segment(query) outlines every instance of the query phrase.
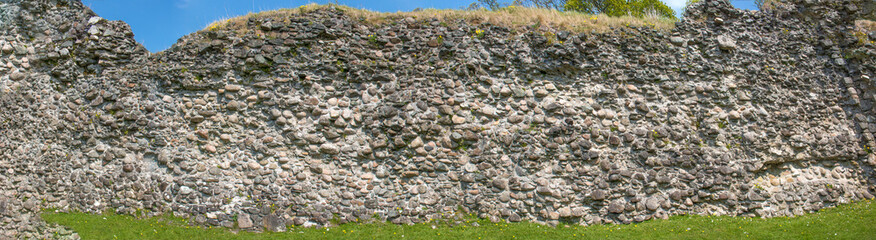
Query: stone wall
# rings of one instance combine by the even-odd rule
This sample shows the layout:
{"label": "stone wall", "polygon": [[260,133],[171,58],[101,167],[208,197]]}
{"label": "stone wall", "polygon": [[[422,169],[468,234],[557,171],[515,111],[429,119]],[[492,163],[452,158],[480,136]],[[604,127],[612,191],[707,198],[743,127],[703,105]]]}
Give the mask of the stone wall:
{"label": "stone wall", "polygon": [[51,237],[52,227],[45,225],[36,214],[42,208],[99,212],[110,208],[122,213],[173,213],[203,224],[254,230],[283,230],[286,225],[323,225],[373,219],[404,223],[460,217],[462,212],[493,220],[586,223],[628,223],[683,214],[713,214],[768,217],[797,215],[859,199],[873,198],[876,118],[874,103],[876,60],[875,34],[852,32],[854,19],[872,14],[872,1],[794,1],[765,12],[736,10],[724,0],[705,0],[691,7],[676,28],[667,31],[636,27],[580,33],[553,31],[546,27],[521,29],[466,21],[444,22],[427,18],[399,18],[377,26],[364,23],[333,7],[280,17],[249,19],[244,29],[209,29],[185,36],[167,51],[151,54],[135,41],[126,23],[101,19],[77,1],[53,0],[24,1],[0,1],[0,54],[0,209],[3,237]]}

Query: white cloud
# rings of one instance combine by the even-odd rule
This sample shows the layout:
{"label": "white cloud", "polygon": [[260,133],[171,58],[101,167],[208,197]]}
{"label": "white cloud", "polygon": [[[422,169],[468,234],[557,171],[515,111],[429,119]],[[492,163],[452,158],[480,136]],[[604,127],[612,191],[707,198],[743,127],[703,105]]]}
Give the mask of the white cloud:
{"label": "white cloud", "polygon": [[673,8],[683,8],[686,3],[686,0],[665,0],[664,2],[669,6]]}
{"label": "white cloud", "polygon": [[666,4],[668,6],[677,12],[677,13],[681,13],[681,11],[684,7],[687,1],[688,0],[664,0],[664,1]]}

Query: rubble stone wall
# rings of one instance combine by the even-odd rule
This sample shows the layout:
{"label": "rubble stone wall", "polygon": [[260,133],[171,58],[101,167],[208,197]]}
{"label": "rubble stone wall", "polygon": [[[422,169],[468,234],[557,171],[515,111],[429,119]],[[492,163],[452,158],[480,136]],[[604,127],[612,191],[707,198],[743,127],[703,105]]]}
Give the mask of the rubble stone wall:
{"label": "rubble stone wall", "polygon": [[704,0],[690,7],[674,30],[658,30],[647,27],[625,27],[603,32],[579,33],[416,18],[390,19],[382,25],[368,25],[334,7],[280,17],[249,19],[245,29],[207,29],[185,36],[166,52],[150,53],[135,41],[127,23],[103,20],[76,0],[0,0],[0,185],[0,238],[51,237],[51,229],[37,217],[41,208],[97,212],[112,208],[121,213],[171,213],[194,219],[197,223],[253,230],[282,230],[287,225],[318,225],[376,218],[396,223],[415,223],[465,212],[493,220],[586,223],[628,223],[683,214],[712,214],[771,217],[797,215],[859,199],[874,198],[876,58],[875,33],[853,32],[853,20],[873,14],[873,0],[790,0],[768,11],[739,11],[723,0]]}

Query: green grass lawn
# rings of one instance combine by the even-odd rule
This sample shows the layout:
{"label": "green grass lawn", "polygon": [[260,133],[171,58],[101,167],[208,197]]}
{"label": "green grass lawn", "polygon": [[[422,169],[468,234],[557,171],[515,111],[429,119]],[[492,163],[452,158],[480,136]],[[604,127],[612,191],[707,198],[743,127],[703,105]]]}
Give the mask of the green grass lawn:
{"label": "green grass lawn", "polygon": [[[171,217],[158,217],[139,219],[131,216],[111,214],[97,215],[81,213],[55,213],[48,211],[41,216],[48,222],[60,224],[73,229],[84,239],[446,239],[630,239],[741,239],[745,238],[762,239],[876,239],[876,203],[868,200],[845,205],[802,216],[790,218],[781,217],[768,219],[716,216],[678,216],[665,220],[652,220],[637,224],[582,226],[561,224],[556,228],[530,223],[492,223],[488,221],[472,219],[462,224],[452,227],[446,224],[429,223],[404,226],[383,223],[377,224],[346,224],[329,228],[307,228],[295,227],[284,233],[252,233],[243,231],[235,233],[227,229],[188,226],[185,220]],[[480,226],[474,227],[476,221]]]}

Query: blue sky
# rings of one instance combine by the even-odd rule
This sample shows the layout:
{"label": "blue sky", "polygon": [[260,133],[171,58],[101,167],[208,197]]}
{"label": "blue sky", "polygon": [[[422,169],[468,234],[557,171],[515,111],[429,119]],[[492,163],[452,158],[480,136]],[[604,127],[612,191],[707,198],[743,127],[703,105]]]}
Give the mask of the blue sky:
{"label": "blue sky", "polygon": [[[150,51],[155,52],[167,49],[179,38],[185,35],[202,29],[215,20],[244,15],[250,12],[254,12],[284,8],[293,8],[311,3],[323,4],[336,1],[322,0],[122,0],[83,0],[83,3],[104,18],[112,20],[122,20],[130,24],[135,35],[135,39],[141,43]],[[338,0],[338,3],[353,7],[385,12],[408,11],[418,8],[457,9],[467,6],[476,0],[362,0],[358,1],[348,0]],[[730,0],[737,8],[754,9],[753,0]],[[671,7],[680,12],[686,0],[663,0]]]}

